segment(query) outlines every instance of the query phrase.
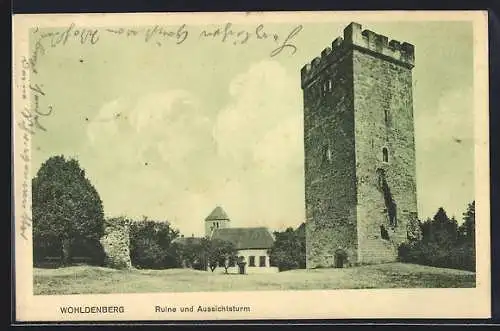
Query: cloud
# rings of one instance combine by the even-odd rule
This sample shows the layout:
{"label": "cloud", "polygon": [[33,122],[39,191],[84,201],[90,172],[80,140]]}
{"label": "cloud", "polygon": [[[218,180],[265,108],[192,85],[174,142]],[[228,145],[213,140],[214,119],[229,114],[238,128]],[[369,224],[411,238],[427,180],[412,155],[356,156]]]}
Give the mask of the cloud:
{"label": "cloud", "polygon": [[474,141],[473,90],[469,89],[456,89],[441,96],[436,109],[418,109],[418,104],[415,113],[417,172],[419,208],[422,217],[432,217],[440,206],[444,207],[450,215],[455,215],[460,221],[467,204],[474,199]]}
{"label": "cloud", "polygon": [[247,162],[251,155],[253,146],[266,134],[280,125],[289,117],[302,110],[297,108],[297,97],[295,82],[278,62],[272,61],[262,61],[253,65],[245,72],[236,76],[230,84],[229,89],[231,100],[219,113],[214,131],[214,135],[217,141],[219,153],[228,158],[236,159],[235,161]]}
{"label": "cloud", "polygon": [[225,160],[225,176],[222,197],[234,211],[234,215],[244,226],[259,225],[268,225],[272,227],[282,227],[286,224],[296,224],[302,221],[304,211],[303,198],[303,149],[302,108],[297,106],[302,104],[295,77],[291,77],[280,63],[268,60],[254,64],[245,72],[236,76],[230,84],[229,89],[231,100],[219,113],[214,129],[214,134],[219,155]]}
{"label": "cloud", "polygon": [[211,135],[212,121],[205,115],[196,98],[186,91],[177,90],[147,94],[137,99],[123,98],[106,103],[94,118],[90,119],[87,131],[88,143],[82,157],[87,159],[88,174],[95,174],[95,181],[105,205],[106,210],[110,215],[123,214],[133,217],[144,215],[167,218],[176,216],[168,213],[177,209],[176,203],[190,194],[195,194],[201,189],[210,187],[205,166],[210,164],[209,151],[214,149],[214,143]]}
{"label": "cloud", "polygon": [[274,229],[301,222],[303,211],[303,192],[302,109],[296,107],[301,103],[295,81],[278,62],[264,61],[253,65],[233,79],[227,88],[229,99],[226,105],[220,108],[214,117],[206,116],[210,111],[203,108],[203,103],[186,90],[171,90],[147,94],[138,98],[124,97],[104,104],[97,115],[88,121],[88,145],[82,157],[88,159],[88,172],[96,176],[92,179],[101,195],[108,215],[147,216],[170,220],[185,234],[202,234],[203,220],[216,205],[222,205],[233,219],[233,226],[247,226],[266,225]]}

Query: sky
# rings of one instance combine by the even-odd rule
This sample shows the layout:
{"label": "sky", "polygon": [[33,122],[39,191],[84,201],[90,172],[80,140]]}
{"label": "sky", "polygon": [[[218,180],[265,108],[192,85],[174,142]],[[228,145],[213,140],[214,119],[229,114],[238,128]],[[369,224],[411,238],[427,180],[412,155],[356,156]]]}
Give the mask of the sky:
{"label": "sky", "polygon": [[[276,45],[271,38],[259,40],[252,38],[244,44],[198,37],[203,29],[214,30],[216,26],[187,26],[188,35],[182,43],[176,45],[176,39],[154,36],[147,43],[142,35],[125,37],[100,29],[98,42],[81,44],[77,38],[70,38],[65,45],[51,46],[48,37],[41,40],[44,50],[37,58],[37,73],[30,79],[42,87],[45,94],[39,107],[53,106],[52,114],[40,120],[47,131],[37,133],[32,140],[32,175],[48,157],[61,154],[77,159],[101,196],[106,216],[147,217],[169,221],[185,235],[202,235],[204,230],[204,218],[219,204],[231,218],[232,226],[266,226],[274,230],[298,225],[305,220],[304,190],[303,110],[300,69],[334,41],[348,22],[307,23],[292,39],[297,51],[287,48],[275,56],[269,56]],[[394,39],[415,44],[416,65],[413,69],[418,208],[420,219],[432,217],[440,206],[460,221],[467,204],[474,199],[473,83],[473,34],[471,22],[409,22],[359,22],[366,28]],[[265,31],[285,38],[298,24],[264,24]],[[255,31],[256,25],[235,25],[233,31]],[[36,31],[31,38],[32,46],[43,31]]]}

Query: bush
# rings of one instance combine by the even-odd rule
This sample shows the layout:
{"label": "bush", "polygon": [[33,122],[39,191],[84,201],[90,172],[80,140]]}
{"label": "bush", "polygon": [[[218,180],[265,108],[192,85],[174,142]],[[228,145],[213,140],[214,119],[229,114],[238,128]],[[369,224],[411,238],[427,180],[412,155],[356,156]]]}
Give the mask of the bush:
{"label": "bush", "polygon": [[279,271],[283,271],[295,269],[304,269],[306,266],[306,249],[305,226],[304,222],[300,227],[294,230],[293,228],[289,228],[282,232],[275,232],[274,234],[276,239],[272,247],[269,252],[271,265],[278,267]]}
{"label": "bush", "polygon": [[468,209],[464,216],[464,223],[459,227],[454,219],[449,219],[444,211],[441,207],[432,220],[428,220],[421,224],[422,236],[420,240],[409,243],[401,244],[398,248],[399,261],[439,267],[459,269],[475,271],[475,255],[474,232],[474,203],[468,205]]}
{"label": "bush", "polygon": [[145,218],[141,221],[132,223],[130,229],[130,252],[132,265],[138,268],[161,269],[181,267],[181,265],[176,245],[172,244],[172,240],[178,236],[178,231],[171,229],[169,222],[155,221]]}

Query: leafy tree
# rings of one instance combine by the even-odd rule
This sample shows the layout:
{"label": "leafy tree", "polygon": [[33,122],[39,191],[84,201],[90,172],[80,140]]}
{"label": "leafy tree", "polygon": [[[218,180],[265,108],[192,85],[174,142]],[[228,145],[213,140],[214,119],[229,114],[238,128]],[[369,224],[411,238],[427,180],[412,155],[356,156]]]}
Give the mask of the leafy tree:
{"label": "leafy tree", "polygon": [[179,232],[171,227],[169,222],[165,221],[160,221],[150,220],[144,216],[142,221],[137,221],[132,223],[130,229],[130,241],[131,261],[134,266],[141,268],[147,268],[158,269],[171,268],[180,266],[179,253],[176,245],[171,244],[173,240],[178,237]]}
{"label": "leafy tree", "polygon": [[225,269],[225,273],[227,273],[230,266],[235,264],[237,259],[237,250],[235,246],[232,242],[216,239],[210,241],[210,245],[208,251],[208,260],[209,266],[212,272],[216,269],[217,266],[223,266]]}
{"label": "leafy tree", "polygon": [[183,244],[178,245],[180,258],[184,263],[185,266],[201,270],[207,270],[208,267],[212,272],[219,266],[225,267],[225,272],[227,273],[229,267],[235,263],[237,259],[237,250],[233,243],[227,241],[216,239],[212,240],[208,238],[186,238],[186,240]]}
{"label": "leafy tree", "polygon": [[179,256],[179,258],[184,266],[192,268],[199,270],[206,270],[208,267],[208,253],[210,249],[210,240],[207,238],[193,238],[185,238],[186,240],[181,244],[177,244]]}
{"label": "leafy tree", "polygon": [[295,231],[293,228],[288,228],[283,232],[275,232],[274,234],[276,239],[273,246],[269,252],[272,265],[274,265],[278,267],[280,271],[301,268],[305,268],[306,263],[305,258],[306,253],[305,250],[305,223]]}
{"label": "leafy tree", "polygon": [[46,248],[49,243],[55,243],[58,248],[63,266],[70,263],[73,253],[72,249],[76,241],[83,242],[97,243],[103,234],[103,225],[104,215],[102,202],[97,191],[86,176],[78,161],[74,159],[65,159],[63,155],[51,157],[42,164],[36,175],[32,180],[32,202],[34,250]]}

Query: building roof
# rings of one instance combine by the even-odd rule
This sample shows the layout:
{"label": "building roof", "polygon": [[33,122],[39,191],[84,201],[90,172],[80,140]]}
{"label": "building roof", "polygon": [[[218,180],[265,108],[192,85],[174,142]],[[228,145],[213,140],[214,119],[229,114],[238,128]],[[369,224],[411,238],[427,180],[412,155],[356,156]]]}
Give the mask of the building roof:
{"label": "building roof", "polygon": [[217,229],[213,231],[212,239],[218,239],[232,242],[236,247],[238,249],[268,249],[272,247],[274,242],[274,239],[269,231],[266,227],[253,227],[251,228],[229,228]]}
{"label": "building roof", "polygon": [[229,220],[229,218],[225,211],[219,206],[217,206],[210,214],[205,220],[207,221],[216,220]]}

